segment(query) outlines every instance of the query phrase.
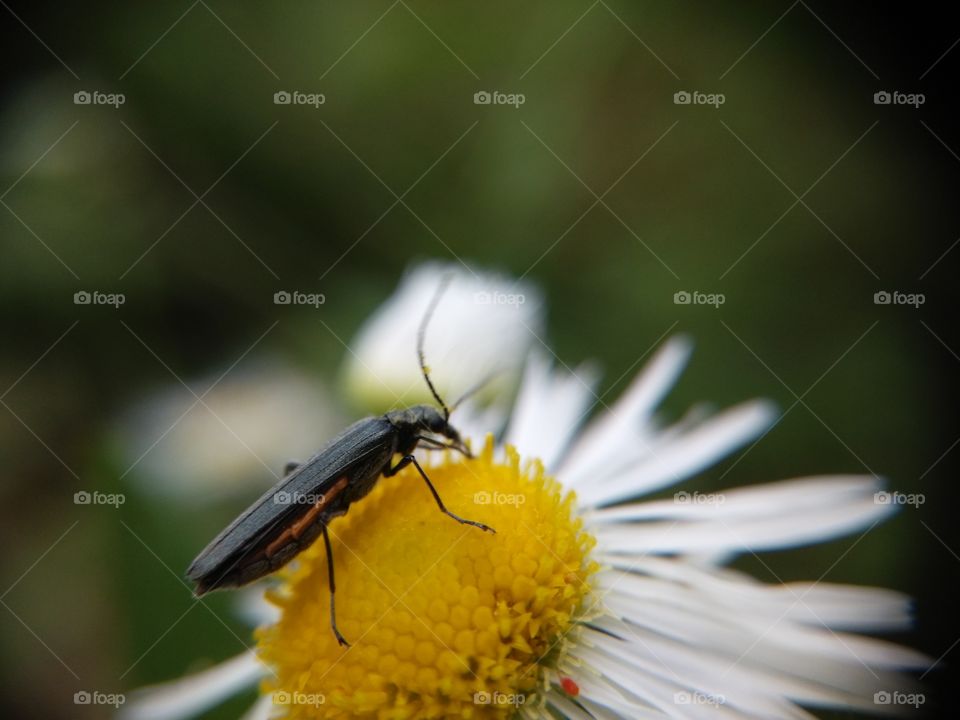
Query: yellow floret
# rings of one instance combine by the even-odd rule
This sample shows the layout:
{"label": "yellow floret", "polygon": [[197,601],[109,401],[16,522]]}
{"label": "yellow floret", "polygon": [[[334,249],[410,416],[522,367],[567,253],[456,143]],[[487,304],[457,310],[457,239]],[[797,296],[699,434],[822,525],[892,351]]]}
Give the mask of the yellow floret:
{"label": "yellow floret", "polygon": [[374,491],[329,525],[335,564],[338,627],[352,647],[340,648],[330,629],[327,569],[323,541],[317,542],[283,573],[284,583],[268,597],[281,608],[281,620],[258,632],[258,653],[277,675],[264,682],[263,692],[273,693],[281,718],[503,718],[536,701],[544,685],[544,670],[556,664],[588,603],[589,579],[597,566],[588,558],[595,540],[583,530],[574,508],[575,497],[544,473],[539,462],[522,463],[513,448],[507,448],[505,461],[494,460],[493,440],[488,438],[484,450],[473,460],[450,454],[427,471],[448,510],[496,529],[494,535],[443,516],[414,467],[380,480]]}

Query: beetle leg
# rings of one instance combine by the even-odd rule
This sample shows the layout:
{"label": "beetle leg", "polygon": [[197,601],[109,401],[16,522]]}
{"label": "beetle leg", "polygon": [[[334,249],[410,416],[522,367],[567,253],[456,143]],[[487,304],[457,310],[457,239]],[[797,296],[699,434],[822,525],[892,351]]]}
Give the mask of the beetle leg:
{"label": "beetle leg", "polygon": [[426,443],[427,445],[425,449],[452,450],[459,452],[468,458],[473,458],[466,446],[462,442],[458,444],[451,441],[449,444],[441,442],[433,438],[422,436],[416,436],[418,443]]}
{"label": "beetle leg", "polygon": [[445,514],[463,524],[471,525],[490,532],[495,533],[496,531],[488,526],[479,522],[466,519],[459,516],[450,511],[446,508],[434,486],[416,459],[413,455],[406,455],[400,459],[393,468],[389,468],[384,472],[384,476],[389,477],[395,474],[408,465],[413,464],[426,483],[432,494],[440,510]]}
{"label": "beetle leg", "polygon": [[439,450],[448,449],[456,449],[455,446],[448,445],[433,438],[422,436],[417,436],[418,443],[426,444],[426,449],[435,449]]}
{"label": "beetle leg", "polygon": [[337,628],[335,606],[335,593],[334,564],[327,526],[322,523],[322,530],[326,551],[328,566],[328,575],[330,590],[330,608],[331,628],[339,644],[343,646],[349,647],[350,645],[341,634]]}

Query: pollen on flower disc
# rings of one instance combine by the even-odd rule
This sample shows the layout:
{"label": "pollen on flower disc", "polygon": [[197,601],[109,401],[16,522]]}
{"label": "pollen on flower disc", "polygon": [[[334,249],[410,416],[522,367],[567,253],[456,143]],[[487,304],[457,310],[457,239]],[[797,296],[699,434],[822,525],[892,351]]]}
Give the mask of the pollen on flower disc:
{"label": "pollen on flower disc", "polygon": [[334,717],[403,718],[433,717],[506,718],[516,710],[516,697],[528,706],[547,685],[545,671],[561,659],[574,623],[583,615],[590,577],[597,567],[589,558],[594,541],[575,514],[574,496],[545,474],[538,462],[524,462],[508,447],[505,460],[496,460],[491,439],[474,460],[450,454],[426,470],[445,504],[453,512],[496,529],[496,535],[459,523],[441,513],[415,468],[409,467],[392,478],[382,478],[372,492],[329,526],[335,563],[337,624],[352,647],[339,647],[330,628],[327,569],[323,542],[316,543],[283,572],[283,583],[269,598],[282,609],[279,622],[258,632],[258,654],[276,673],[264,682],[263,691],[286,700],[274,709],[284,718]]}

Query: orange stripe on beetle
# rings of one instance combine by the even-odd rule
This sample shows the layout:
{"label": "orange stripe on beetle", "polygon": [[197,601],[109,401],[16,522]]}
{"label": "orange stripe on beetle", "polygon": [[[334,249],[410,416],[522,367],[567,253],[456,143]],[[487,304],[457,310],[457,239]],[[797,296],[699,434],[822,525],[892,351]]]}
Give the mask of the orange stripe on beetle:
{"label": "orange stripe on beetle", "polygon": [[299,539],[308,526],[313,524],[321,513],[348,484],[348,477],[344,476],[339,479],[328,492],[320,498],[299,518],[289,526],[274,540],[267,546],[264,552],[267,558],[271,558],[291,541]]}

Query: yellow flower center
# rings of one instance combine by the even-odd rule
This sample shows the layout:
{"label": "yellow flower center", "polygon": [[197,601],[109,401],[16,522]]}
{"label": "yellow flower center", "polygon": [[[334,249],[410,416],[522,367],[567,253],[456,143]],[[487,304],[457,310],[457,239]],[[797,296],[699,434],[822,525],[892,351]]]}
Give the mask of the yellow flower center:
{"label": "yellow flower center", "polygon": [[505,462],[495,461],[492,438],[488,438],[482,454],[470,460],[446,453],[441,463],[425,469],[449,511],[495,528],[496,535],[461,524],[441,513],[415,468],[409,467],[394,477],[381,479],[373,492],[329,525],[335,565],[337,624],[352,647],[340,647],[331,632],[326,557],[322,538],[283,573],[285,582],[268,597],[283,610],[280,621],[258,632],[259,654],[277,673],[263,684],[288,718],[345,717],[392,718],[503,718],[536,701],[546,687],[545,669],[556,665],[565,652],[576,622],[582,618],[589,577],[598,567],[588,557],[594,542],[575,514],[574,496],[545,474],[539,461],[522,464],[516,451],[508,447]]}

